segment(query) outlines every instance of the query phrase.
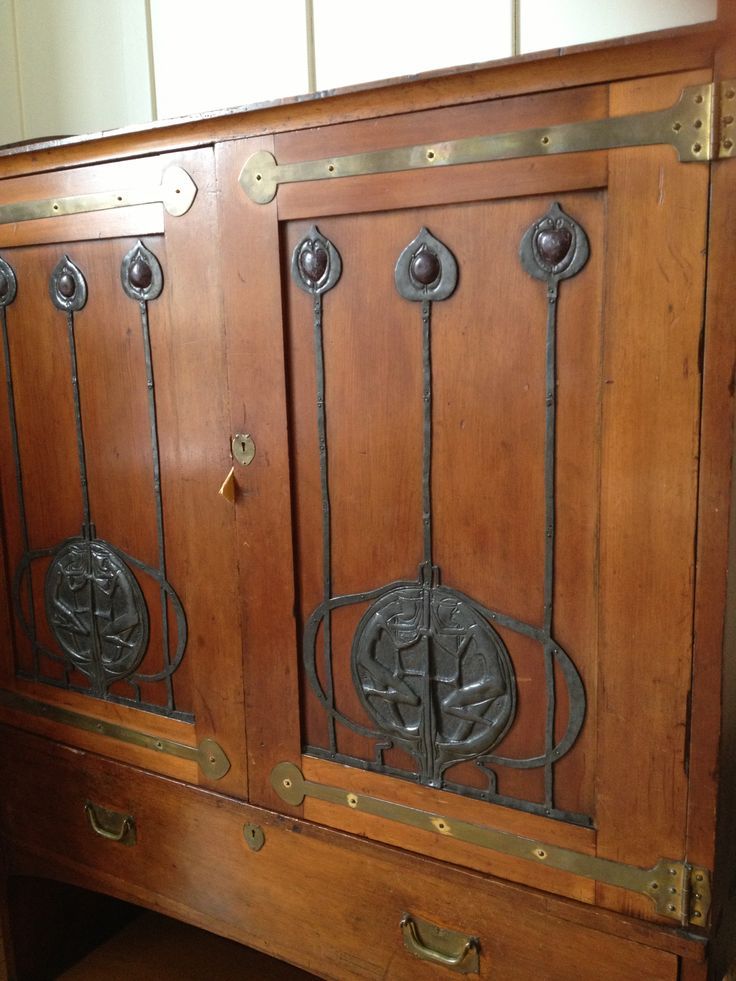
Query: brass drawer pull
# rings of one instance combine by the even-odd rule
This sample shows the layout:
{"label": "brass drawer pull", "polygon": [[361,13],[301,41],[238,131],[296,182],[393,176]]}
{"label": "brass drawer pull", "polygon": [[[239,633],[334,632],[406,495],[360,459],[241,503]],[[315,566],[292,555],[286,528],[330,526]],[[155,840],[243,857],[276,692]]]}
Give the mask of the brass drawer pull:
{"label": "brass drawer pull", "polygon": [[136,844],[136,828],[133,816],[121,814],[107,809],[88,801],[83,806],[92,829],[96,834],[108,840],[130,846]]}
{"label": "brass drawer pull", "polygon": [[418,958],[443,966],[458,973],[467,974],[479,972],[479,940],[475,937],[470,937],[457,932],[444,929],[406,913],[402,918],[400,924],[405,947]]}

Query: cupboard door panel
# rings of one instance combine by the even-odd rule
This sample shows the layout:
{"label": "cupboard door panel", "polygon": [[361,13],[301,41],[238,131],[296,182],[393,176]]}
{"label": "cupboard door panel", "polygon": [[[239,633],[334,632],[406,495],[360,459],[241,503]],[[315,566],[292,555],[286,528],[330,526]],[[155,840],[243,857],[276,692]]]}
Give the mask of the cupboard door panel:
{"label": "cupboard door panel", "polygon": [[[288,185],[266,207],[243,202],[224,218],[231,243],[248,243],[247,214],[262,228],[278,228],[281,265],[266,272],[283,297],[268,313],[283,339],[289,438],[293,582],[276,582],[269,602],[287,607],[295,589],[296,640],[273,660],[268,646],[249,651],[246,687],[255,691],[299,667],[299,698],[290,680],[271,719],[255,709],[265,754],[254,766],[254,793],[272,803],[267,761],[298,763],[308,780],[338,789],[329,803],[307,796],[302,810],[315,820],[650,918],[656,916],[651,900],[456,841],[451,833],[435,840],[361,811],[360,794],[644,868],[686,855],[686,718],[691,662],[700,382],[699,368],[708,174],[705,167],[681,165],[668,147],[571,154],[569,168],[550,158]],[[421,115],[334,129],[279,137],[275,156],[289,162],[345,154],[348,135],[364,150],[446,138],[442,113]],[[692,73],[627,83],[586,93],[579,115],[622,114],[672,105],[683,87],[705,79]],[[475,132],[503,132],[515,110],[506,102],[467,110]],[[229,329],[247,339],[256,315],[243,314]],[[537,106],[518,99],[518,119],[533,119]],[[254,522],[258,510],[251,499],[238,505]],[[338,807],[341,792],[357,795],[351,807]],[[555,109],[561,119],[569,116],[568,94]],[[242,287],[255,305],[257,287]],[[252,149],[241,145],[241,166]]]}
{"label": "cupboard door panel", "polygon": [[[99,238],[53,241],[54,218],[44,220],[40,242],[1,251],[17,282],[17,295],[4,308],[5,364],[3,392],[3,494],[15,652],[7,651],[3,667],[4,686],[38,702],[154,736],[153,752],[136,750],[136,761],[206,782],[207,769],[157,753],[157,735],[195,749],[205,737],[217,741],[231,764],[223,784],[239,795],[245,792],[239,625],[233,508],[216,493],[229,467],[228,397],[218,275],[211,239],[205,233],[214,218],[212,151],[202,150],[157,160],[158,174],[173,163],[184,168],[198,186],[194,205],[182,216],[164,215],[161,234],[119,238],[117,219],[107,228],[105,211],[79,216],[88,224],[94,217]],[[62,197],[92,180],[85,172],[46,179],[45,195]],[[125,740],[106,750],[131,759]],[[139,168],[132,168],[126,186],[134,184]],[[75,741],[73,730],[64,729],[64,738]]]}

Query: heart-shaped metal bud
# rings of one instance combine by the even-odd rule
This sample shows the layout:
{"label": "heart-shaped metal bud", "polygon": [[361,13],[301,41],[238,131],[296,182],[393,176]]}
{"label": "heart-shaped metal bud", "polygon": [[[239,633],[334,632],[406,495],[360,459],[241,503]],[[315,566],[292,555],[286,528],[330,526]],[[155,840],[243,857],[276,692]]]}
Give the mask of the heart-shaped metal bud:
{"label": "heart-shaped metal bud", "polygon": [[302,290],[312,294],[321,294],[332,288],[340,278],[342,266],[340,255],[332,243],[320,233],[316,226],[312,226],[308,234],[297,245],[292,255],[291,273],[294,281]]}
{"label": "heart-shaped metal bud", "polygon": [[12,303],[15,297],[17,286],[15,274],[12,268],[4,259],[0,258],[0,307],[7,307]]}
{"label": "heart-shaped metal bud", "polygon": [[139,240],[133,248],[125,255],[121,267],[121,282],[124,290],[128,296],[141,302],[145,302],[156,299],[160,295],[163,284],[163,273],[159,262],[155,255]]}
{"label": "heart-shaped metal bud", "polygon": [[146,289],[152,283],[153,274],[150,265],[142,259],[138,257],[131,265],[129,271],[129,282],[136,288],[142,290]]}
{"label": "heart-shaped metal bud", "polygon": [[423,226],[415,239],[403,249],[397,261],[394,273],[396,287],[401,296],[413,302],[436,301],[448,298],[453,292],[457,283],[458,271],[456,259],[446,246]]}
{"label": "heart-shaped metal bud", "polygon": [[573,235],[569,228],[563,227],[542,230],[538,233],[536,244],[538,250],[543,259],[553,266],[562,262],[569,252],[573,239]]}
{"label": "heart-shaped metal bud", "polygon": [[560,208],[556,201],[551,206],[547,213],[539,218],[527,229],[522,238],[519,253],[522,264],[526,271],[535,278],[547,282],[551,289],[560,280],[573,276],[582,269],[588,259],[589,249],[587,237],[583,228]]}
{"label": "heart-shaped metal bud", "polygon": [[412,258],[409,268],[410,274],[414,280],[424,286],[429,286],[439,278],[441,273],[441,264],[436,254],[423,246]]}
{"label": "heart-shaped metal bud", "polygon": [[298,261],[300,270],[302,274],[312,285],[316,285],[322,279],[328,269],[329,255],[319,242],[305,243],[304,248],[300,251]]}
{"label": "heart-shaped metal bud", "polygon": [[69,271],[64,271],[59,277],[57,281],[57,288],[62,297],[68,300],[71,300],[76,292],[77,286],[74,278]]}
{"label": "heart-shaped metal bud", "polygon": [[68,312],[81,310],[85,305],[87,298],[87,287],[85,279],[81,271],[66,254],[57,264],[52,273],[49,283],[49,292],[53,303],[58,309]]}

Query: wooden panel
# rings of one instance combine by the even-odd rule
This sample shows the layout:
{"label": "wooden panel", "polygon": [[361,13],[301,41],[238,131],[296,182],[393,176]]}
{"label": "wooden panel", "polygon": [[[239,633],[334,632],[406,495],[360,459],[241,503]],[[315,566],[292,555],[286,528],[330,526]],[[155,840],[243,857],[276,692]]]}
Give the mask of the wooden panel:
{"label": "wooden panel", "polygon": [[[687,699],[690,687],[700,388],[698,362],[703,298],[707,169],[681,166],[671,153],[653,149],[612,151],[610,161],[608,257],[602,447],[600,621],[598,784],[599,855],[646,866],[658,858],[685,855]],[[702,80],[700,75],[615,85],[611,102],[616,112],[642,111],[677,94],[683,85]],[[627,901],[626,908],[644,909],[640,902]]]}
{"label": "wooden panel", "polygon": [[[708,279],[703,346],[703,383],[694,653],[689,771],[692,790],[688,804],[688,853],[694,863],[714,867],[714,817],[716,806],[719,747],[722,755],[720,774],[723,801],[722,826],[723,868],[732,868],[736,859],[736,775],[736,662],[729,647],[730,633],[724,638],[724,626],[731,606],[726,599],[727,571],[734,566],[728,555],[728,521],[733,487],[732,468],[734,429],[734,367],[736,363],[736,337],[732,315],[736,304],[736,283],[732,274],[736,261],[736,242],[732,231],[736,223],[736,168],[732,159],[712,164],[711,206],[708,248]],[[716,65],[716,78],[725,80],[736,76],[736,11],[731,9],[731,24],[724,34]],[[729,886],[724,875],[717,892],[724,899]]]}
{"label": "wooden panel", "polygon": [[[274,806],[278,799],[270,788],[269,775],[274,765],[299,753],[299,719],[294,650],[294,600],[288,446],[286,432],[284,363],[280,284],[277,274],[279,246],[275,206],[256,206],[237,191],[237,179],[244,156],[271,143],[251,140],[216,147],[220,234],[218,245],[225,288],[223,312],[228,340],[228,372],[231,398],[230,433],[249,432],[255,441],[256,456],[247,470],[236,463],[237,496],[235,504],[245,667],[245,700],[249,745],[250,800]],[[231,461],[221,469],[223,480]],[[241,698],[240,689],[233,689],[233,696]],[[220,507],[229,507],[223,498]]]}
{"label": "wooden panel", "polygon": [[[178,156],[175,162],[189,171],[200,190],[188,214],[167,220],[165,234],[145,239],[163,267],[163,294],[148,305],[161,478],[162,520],[167,579],[182,601],[188,628],[187,649],[173,679],[176,711],[195,715],[196,728],[40,685],[25,690],[35,697],[192,745],[209,735],[222,744],[232,766],[222,786],[243,795],[246,787],[237,571],[233,514],[217,492],[229,462],[230,432],[219,270],[214,259],[214,240],[205,233],[215,221],[214,158],[211,148]],[[66,316],[51,305],[47,283],[53,267],[66,252],[82,270],[88,285],[87,305],[73,319],[91,516],[98,536],[154,570],[160,566],[150,421],[139,304],[122,293],[119,264],[137,239],[106,238],[105,212],[96,216],[100,240],[6,250],[18,276],[18,297],[7,313],[23,485],[31,548],[50,548],[81,532],[82,497],[74,418],[72,376]],[[5,383],[2,387],[3,424],[0,433],[5,459],[12,462],[2,473],[11,576],[23,551]],[[141,673],[152,674],[163,669],[161,593],[153,577],[142,571],[138,577],[149,611],[150,638]],[[49,559],[34,563],[34,600],[40,639],[52,650],[58,649],[45,622],[43,580]],[[166,688],[160,682],[141,683],[141,700],[165,708]],[[110,742],[125,758],[155,767],[158,755]],[[16,638],[20,667],[33,676],[31,645],[19,629]],[[108,168],[98,168],[92,175],[74,174],[73,186],[107,186]],[[122,187],[140,178],[140,165],[111,168]],[[36,191],[48,197],[71,182],[38,178]],[[193,766],[167,759],[163,770],[202,779]],[[176,618],[169,602],[170,654],[177,648]],[[146,161],[147,170],[159,176],[171,158]],[[124,683],[115,683],[113,694],[132,697]],[[44,673],[62,680],[59,668]],[[74,683],[86,688],[83,677],[74,675]],[[77,734],[85,746],[90,736]]]}
{"label": "wooden panel", "polygon": [[[603,153],[525,160],[522,167],[517,160],[397,173],[288,184],[281,186],[276,197],[281,220],[324,214],[379,211],[392,207],[409,207],[563,191],[605,186],[607,178],[607,156]],[[275,157],[281,164],[363,152],[519,130],[527,128],[599,118],[607,114],[608,102],[606,86],[590,86],[577,90],[539,94],[471,105],[458,112],[457,107],[395,116],[369,125],[353,122],[280,135],[275,138]]]}
{"label": "wooden panel", "polygon": [[[320,832],[301,822],[280,819],[267,812],[87,756],[13,736],[9,741],[17,768],[10,783],[6,757],[1,781],[13,790],[0,801],[2,827],[9,840],[11,871],[31,871],[42,862],[46,873],[151,906],[282,957],[326,977],[347,981],[354,978],[415,979],[420,964],[403,948],[397,923],[405,910],[441,925],[479,935],[481,944],[481,977],[544,978],[550,981],[570,981],[584,960],[586,970],[606,981],[647,978],[676,981],[678,953],[699,957],[700,945],[669,930],[659,931],[591,909],[588,922],[576,920],[583,907],[395,851],[335,833]],[[81,807],[86,798],[135,815],[139,842],[130,849],[94,836]],[[267,840],[263,849],[253,854],[241,835],[244,821],[262,825]],[[422,977],[445,977],[445,970],[422,964]]]}
{"label": "wooden panel", "polygon": [[[421,310],[397,294],[392,271],[399,254],[424,225],[447,244],[459,262],[460,283],[452,298],[434,305],[432,316],[433,434],[432,476],[434,557],[444,584],[538,628],[542,625],[545,539],[544,480],[546,293],[522,268],[517,253],[523,233],[550,206],[551,196],[349,216],[353,192],[335,183],[331,210],[340,214],[318,219],[320,229],[342,254],[342,279],[323,299],[323,311],[333,596],[353,594],[415,577],[422,558],[422,439]],[[567,810],[595,818],[594,772],[597,617],[596,595],[598,500],[589,490],[599,481],[597,444],[601,382],[601,313],[605,197],[601,192],[561,196],[562,206],[588,230],[593,256],[584,274],[562,286],[559,315],[558,539],[555,633],[580,671],[588,691],[588,721],[557,782]],[[292,221],[285,226],[282,276],[285,285],[299,612],[303,626],[322,599],[322,518],[311,300],[290,280],[289,257],[310,226]],[[540,645],[511,631],[502,631],[519,679],[519,707],[516,721],[497,753],[517,759],[544,753],[545,679]],[[334,682],[338,709],[358,724],[373,726],[355,692],[350,655],[353,635],[368,604],[356,603],[333,614]],[[497,766],[500,793],[541,805],[544,799],[543,771]],[[328,751],[327,719],[303,675],[304,745]],[[374,744],[338,724],[337,753],[373,761]],[[483,774],[470,766],[459,779],[483,790]],[[387,206],[397,202],[391,174],[383,179]],[[565,687],[559,679],[562,734],[566,719]],[[395,753],[394,765],[412,772],[412,761]]]}
{"label": "wooden panel", "polygon": [[[142,159],[63,171],[52,175],[35,174],[24,178],[0,181],[0,205],[99,192],[111,192],[155,188],[160,184],[163,171],[167,164],[167,157],[152,156]],[[77,215],[69,215],[45,219],[33,219],[16,223],[0,224],[0,247],[4,248],[116,236],[151,234],[163,231],[165,214],[162,204],[153,204],[128,207]]]}

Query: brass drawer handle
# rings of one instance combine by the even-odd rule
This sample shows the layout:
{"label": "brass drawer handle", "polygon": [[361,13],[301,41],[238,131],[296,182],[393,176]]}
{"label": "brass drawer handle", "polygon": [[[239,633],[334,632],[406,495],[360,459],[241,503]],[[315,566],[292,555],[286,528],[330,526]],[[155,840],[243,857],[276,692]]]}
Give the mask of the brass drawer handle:
{"label": "brass drawer handle", "polygon": [[88,801],[83,806],[92,829],[96,834],[108,840],[130,846],[136,844],[136,828],[133,816],[121,814],[107,809]]}
{"label": "brass drawer handle", "polygon": [[[420,920],[407,913],[402,917],[400,924],[405,947],[413,954],[422,959],[445,967],[458,973],[468,974],[479,972],[479,943],[477,937],[471,937],[452,931],[443,929],[426,921]],[[436,946],[429,946],[429,937]]]}

